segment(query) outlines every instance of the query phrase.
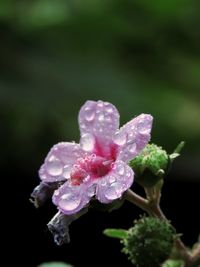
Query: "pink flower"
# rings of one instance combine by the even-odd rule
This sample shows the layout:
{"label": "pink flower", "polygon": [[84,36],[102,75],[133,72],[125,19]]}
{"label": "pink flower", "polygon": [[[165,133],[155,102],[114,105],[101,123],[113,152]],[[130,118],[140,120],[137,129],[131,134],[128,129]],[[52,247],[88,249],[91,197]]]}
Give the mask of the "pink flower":
{"label": "pink flower", "polygon": [[59,143],[52,148],[46,158],[44,164],[40,167],[39,175],[42,181],[49,182],[53,182],[66,180],[66,182],[53,193],[53,202],[63,214],[74,214],[80,210],[89,203],[90,199],[95,196],[101,203],[108,203],[121,197],[124,192],[132,185],[134,175],[133,171],[128,165],[129,160],[133,159],[146,145],[149,141],[152,124],[152,116],[147,114],[142,114],[129,122],[119,129],[119,114],[115,106],[107,102],[97,101],[87,101],[80,110],[78,119],[81,135],[80,144],[75,143],[63,142]]}

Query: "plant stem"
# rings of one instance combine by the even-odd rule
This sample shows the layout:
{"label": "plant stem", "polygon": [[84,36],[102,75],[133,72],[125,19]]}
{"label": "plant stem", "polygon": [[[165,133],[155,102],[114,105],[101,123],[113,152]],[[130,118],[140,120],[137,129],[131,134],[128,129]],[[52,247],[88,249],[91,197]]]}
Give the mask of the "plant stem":
{"label": "plant stem", "polygon": [[150,208],[149,210],[148,200],[147,200],[144,198],[135,193],[130,189],[128,189],[125,196],[128,201],[134,204],[140,208],[145,211],[149,214],[152,215]]}
{"label": "plant stem", "polygon": [[197,263],[198,260],[200,265],[200,243],[198,243],[197,247],[194,248],[192,252],[192,261],[193,263]]}

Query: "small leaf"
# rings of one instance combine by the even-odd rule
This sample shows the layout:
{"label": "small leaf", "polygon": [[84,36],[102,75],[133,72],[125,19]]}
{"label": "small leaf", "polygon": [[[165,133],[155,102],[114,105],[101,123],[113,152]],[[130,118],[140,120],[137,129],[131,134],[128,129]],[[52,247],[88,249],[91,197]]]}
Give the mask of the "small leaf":
{"label": "small leaf", "polygon": [[178,153],[174,153],[170,154],[170,159],[173,160],[176,158],[180,156],[180,154]]}
{"label": "small leaf", "polygon": [[181,141],[178,145],[174,151],[174,153],[176,153],[180,154],[180,153],[185,145],[185,141]]}
{"label": "small leaf", "polygon": [[123,229],[105,229],[103,233],[107,236],[110,237],[114,238],[123,239],[127,237],[128,233],[128,231]]}
{"label": "small leaf", "polygon": [[39,267],[72,267],[74,266],[61,262],[47,262],[49,263],[44,263],[38,266]]}
{"label": "small leaf", "polygon": [[180,154],[182,150],[185,145],[185,142],[183,141],[181,141],[175,149],[173,153],[170,155],[169,155],[171,162],[176,158],[179,156],[180,156]]}

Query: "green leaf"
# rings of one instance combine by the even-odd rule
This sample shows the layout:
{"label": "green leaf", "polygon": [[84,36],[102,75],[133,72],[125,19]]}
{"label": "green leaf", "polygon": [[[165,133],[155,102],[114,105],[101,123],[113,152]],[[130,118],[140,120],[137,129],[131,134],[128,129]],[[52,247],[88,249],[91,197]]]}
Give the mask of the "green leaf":
{"label": "green leaf", "polygon": [[44,263],[38,266],[39,267],[72,267],[74,266],[61,262],[47,262],[49,263]]}
{"label": "green leaf", "polygon": [[171,162],[176,158],[179,156],[180,156],[180,154],[182,150],[185,145],[185,142],[183,141],[181,141],[175,149],[173,153],[170,155],[169,155]]}
{"label": "green leaf", "polygon": [[103,233],[107,236],[110,237],[115,238],[122,239],[126,238],[128,234],[127,230],[121,229],[105,229]]}

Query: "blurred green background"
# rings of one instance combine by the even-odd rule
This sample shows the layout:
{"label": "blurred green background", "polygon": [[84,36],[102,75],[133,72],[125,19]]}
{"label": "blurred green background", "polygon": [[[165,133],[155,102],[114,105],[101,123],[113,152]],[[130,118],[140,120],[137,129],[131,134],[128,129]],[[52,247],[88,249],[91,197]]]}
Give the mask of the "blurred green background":
{"label": "blurred green background", "polygon": [[51,0],[0,0],[0,81],[1,139],[7,138],[8,142],[3,142],[1,149],[3,157],[3,164],[11,163],[15,166],[26,166],[25,168],[38,168],[38,164],[46,154],[51,145],[61,140],[78,140],[79,136],[77,121],[77,116],[80,106],[88,99],[98,99],[110,101],[117,106],[121,114],[122,123],[143,112],[150,113],[155,117],[152,140],[167,149],[170,153],[179,141],[185,140],[187,144],[184,155],[177,165],[180,174],[185,178],[198,179],[199,168],[200,130],[200,36],[200,2],[196,0],[170,0],[166,1],[154,0]]}
{"label": "blurred green background", "polygon": [[77,121],[77,112],[86,99],[100,99],[109,101],[117,106],[121,114],[122,123],[143,112],[151,113],[154,117],[154,127],[152,141],[162,145],[171,152],[180,140],[185,140],[187,144],[181,163],[177,163],[177,167],[184,178],[198,179],[198,169],[200,141],[200,42],[200,2],[196,0],[170,0],[166,1],[154,0],[51,0],[0,0],[0,81],[1,139],[7,138],[8,142],[3,142],[1,149],[3,157],[1,162],[29,168],[37,168],[50,146],[60,140],[78,140],[79,136]]}

